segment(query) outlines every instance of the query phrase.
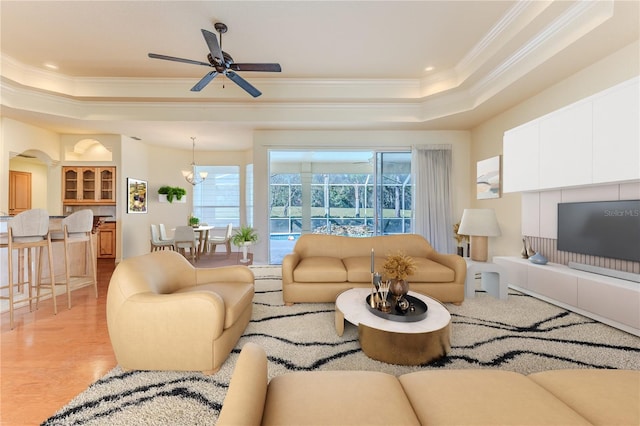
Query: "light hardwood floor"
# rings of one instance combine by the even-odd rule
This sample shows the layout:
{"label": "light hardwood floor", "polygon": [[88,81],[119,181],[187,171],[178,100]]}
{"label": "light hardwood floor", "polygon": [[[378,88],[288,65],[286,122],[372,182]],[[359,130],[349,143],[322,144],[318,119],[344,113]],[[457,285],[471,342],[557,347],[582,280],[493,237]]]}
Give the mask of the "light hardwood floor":
{"label": "light hardwood floor", "polygon": [[57,296],[58,314],[53,316],[52,299],[41,301],[39,309],[30,313],[27,307],[15,311],[15,329],[10,330],[8,313],[1,314],[0,393],[0,425],[37,425],[41,423],[94,382],[116,366],[116,362],[109,339],[106,322],[105,305],[109,280],[114,268],[114,262],[106,259],[98,259],[98,280],[99,298],[95,298],[92,286],[72,291],[72,309],[67,309],[66,296]]}

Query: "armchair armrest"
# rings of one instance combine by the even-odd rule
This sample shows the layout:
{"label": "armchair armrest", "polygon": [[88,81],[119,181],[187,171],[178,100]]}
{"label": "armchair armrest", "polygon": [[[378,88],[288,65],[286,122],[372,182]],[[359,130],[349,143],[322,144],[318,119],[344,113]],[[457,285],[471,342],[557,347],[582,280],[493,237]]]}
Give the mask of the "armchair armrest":
{"label": "armchair armrest", "polygon": [[167,294],[143,293],[134,295],[125,301],[114,314],[109,325],[112,342],[118,353],[138,357],[143,353],[173,353],[193,346],[195,342],[203,342],[210,347],[213,341],[222,334],[225,320],[225,307],[222,297],[212,292],[193,292],[189,293]]}
{"label": "armchair armrest", "polygon": [[231,266],[211,268],[196,268],[196,280],[195,285],[222,282],[230,282],[253,283],[256,281],[253,273],[250,268],[240,265],[234,265],[236,266]]}
{"label": "armchair armrest", "polygon": [[256,344],[249,342],[244,345],[238,358],[217,424],[221,426],[226,425],[260,425],[262,419],[267,393],[267,358],[264,349]]}
{"label": "armchair armrest", "polygon": [[293,252],[288,254],[283,258],[282,265],[282,281],[284,286],[291,283],[294,281],[293,276],[293,271],[301,260],[300,256],[297,252]]}
{"label": "armchair armrest", "polygon": [[429,258],[434,261],[448,267],[454,271],[455,278],[455,282],[464,285],[466,278],[467,267],[465,260],[461,257],[455,254],[445,254],[434,251],[430,253]]}

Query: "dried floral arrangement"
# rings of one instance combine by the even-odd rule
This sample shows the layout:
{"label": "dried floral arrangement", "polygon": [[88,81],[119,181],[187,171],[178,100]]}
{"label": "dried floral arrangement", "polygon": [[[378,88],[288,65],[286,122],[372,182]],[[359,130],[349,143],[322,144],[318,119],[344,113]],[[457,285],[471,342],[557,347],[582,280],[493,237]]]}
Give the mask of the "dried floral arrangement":
{"label": "dried floral arrangement", "polygon": [[406,280],[408,276],[413,274],[416,268],[414,259],[401,251],[396,253],[387,255],[385,262],[383,265],[383,274],[386,279]]}
{"label": "dried floral arrangement", "polygon": [[454,237],[459,245],[468,239],[468,235],[458,234],[459,226],[460,228],[460,223],[456,223],[453,227],[454,233]]}

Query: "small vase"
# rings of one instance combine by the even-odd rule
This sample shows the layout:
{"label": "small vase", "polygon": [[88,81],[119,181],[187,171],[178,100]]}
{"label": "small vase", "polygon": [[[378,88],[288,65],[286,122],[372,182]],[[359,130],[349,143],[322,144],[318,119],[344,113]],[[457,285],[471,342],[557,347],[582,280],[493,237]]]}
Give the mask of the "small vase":
{"label": "small vase", "polygon": [[390,284],[389,291],[394,297],[395,302],[396,301],[403,297],[408,293],[409,289],[409,285],[407,281],[398,279],[392,279]]}

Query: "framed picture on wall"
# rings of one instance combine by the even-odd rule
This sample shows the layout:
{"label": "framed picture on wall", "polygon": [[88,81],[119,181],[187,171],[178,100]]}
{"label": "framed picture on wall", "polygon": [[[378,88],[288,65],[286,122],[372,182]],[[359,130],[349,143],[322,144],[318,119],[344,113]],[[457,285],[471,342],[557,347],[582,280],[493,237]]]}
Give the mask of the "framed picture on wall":
{"label": "framed picture on wall", "polygon": [[127,203],[127,213],[141,214],[147,213],[147,181],[131,178],[127,178],[127,186],[128,192]]}
{"label": "framed picture on wall", "polygon": [[485,199],[500,198],[500,156],[496,156],[491,158],[477,162],[476,186],[477,190],[477,199]]}

